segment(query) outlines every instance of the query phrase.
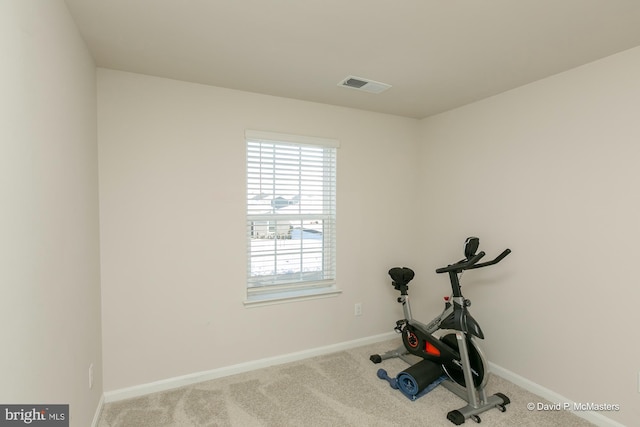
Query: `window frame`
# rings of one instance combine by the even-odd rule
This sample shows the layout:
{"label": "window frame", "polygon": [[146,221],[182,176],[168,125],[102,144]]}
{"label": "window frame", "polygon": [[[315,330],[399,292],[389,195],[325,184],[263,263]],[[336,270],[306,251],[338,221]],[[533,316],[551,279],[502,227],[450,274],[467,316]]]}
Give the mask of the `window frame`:
{"label": "window frame", "polygon": [[[340,145],[338,140],[265,131],[245,130],[245,184],[247,261],[246,298],[244,302],[246,306],[266,305],[270,304],[335,296],[342,292],[336,285],[337,270],[336,265],[336,199],[337,150]],[[301,148],[322,149],[323,168],[322,172],[323,200],[321,213],[278,214],[273,211],[269,213],[256,214],[251,203],[252,196],[251,169],[256,163],[251,154],[250,144],[264,144],[274,149]],[[283,276],[278,274],[277,265],[274,260],[275,275],[252,275],[252,262],[257,256],[252,250],[252,240],[254,242],[256,221],[272,221],[275,225],[273,237],[274,247],[274,257],[278,256],[278,239],[287,237],[281,236],[277,221],[298,221],[302,223],[311,219],[316,219],[322,223],[322,237],[321,250],[316,252],[321,253],[322,265],[320,272],[311,273],[297,272],[300,277],[307,275],[311,278],[280,283],[277,279],[274,283],[257,285],[258,277],[270,278],[279,278]],[[305,228],[301,227],[299,257],[310,254],[311,250],[306,251],[303,246]],[[326,156],[329,156],[330,165],[325,164]],[[298,174],[298,181],[305,180]],[[278,194],[271,194],[273,200]],[[329,201],[324,199],[329,193]],[[266,222],[268,231],[270,222]],[[327,272],[330,277],[323,277]],[[315,276],[322,276],[319,281]],[[298,157],[304,159],[303,153]],[[334,150],[328,153],[324,150]],[[273,163],[279,167],[280,163]]]}

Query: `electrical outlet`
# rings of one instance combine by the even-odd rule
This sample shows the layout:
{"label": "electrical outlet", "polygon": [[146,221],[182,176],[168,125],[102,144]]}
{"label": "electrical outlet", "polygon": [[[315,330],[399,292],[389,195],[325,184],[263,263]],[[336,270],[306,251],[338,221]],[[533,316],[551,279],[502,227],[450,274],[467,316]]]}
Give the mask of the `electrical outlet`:
{"label": "electrical outlet", "polygon": [[354,315],[357,316],[361,316],[362,314],[362,303],[356,303],[354,309]]}
{"label": "electrical outlet", "polygon": [[93,385],[93,380],[94,380],[93,376],[94,372],[94,366],[92,362],[89,366],[89,389],[92,389]]}

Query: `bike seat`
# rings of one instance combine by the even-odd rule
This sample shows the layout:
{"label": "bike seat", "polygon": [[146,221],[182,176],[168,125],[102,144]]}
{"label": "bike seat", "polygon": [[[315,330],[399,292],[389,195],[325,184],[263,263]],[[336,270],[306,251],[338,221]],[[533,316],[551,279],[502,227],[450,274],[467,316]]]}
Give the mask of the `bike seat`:
{"label": "bike seat", "polygon": [[406,285],[413,279],[415,275],[414,271],[409,268],[405,267],[395,267],[390,269],[388,273],[392,279],[397,285],[402,286]]}

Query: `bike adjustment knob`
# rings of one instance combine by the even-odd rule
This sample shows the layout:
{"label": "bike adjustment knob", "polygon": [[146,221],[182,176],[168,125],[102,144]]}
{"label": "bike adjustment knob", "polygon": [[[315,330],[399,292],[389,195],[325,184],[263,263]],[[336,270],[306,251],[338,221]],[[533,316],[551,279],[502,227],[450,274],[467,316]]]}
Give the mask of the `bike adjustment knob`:
{"label": "bike adjustment knob", "polygon": [[465,299],[464,302],[464,306],[466,307],[470,307],[471,305],[471,300],[467,299]]}

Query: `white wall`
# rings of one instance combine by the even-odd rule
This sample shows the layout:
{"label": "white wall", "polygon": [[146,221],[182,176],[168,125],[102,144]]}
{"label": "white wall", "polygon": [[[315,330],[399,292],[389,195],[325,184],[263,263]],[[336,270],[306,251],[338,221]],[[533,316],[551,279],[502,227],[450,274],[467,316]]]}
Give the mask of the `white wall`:
{"label": "white wall", "polygon": [[[394,310],[394,294],[385,273],[395,263],[409,262],[416,253],[415,227],[410,224],[416,213],[418,123],[414,120],[103,69],[98,69],[98,94],[104,367],[106,392],[169,378],[361,338],[390,331],[400,312]],[[337,297],[245,309],[246,250],[245,235],[245,128],[339,139],[341,147],[338,151],[338,285],[344,292]],[[363,317],[353,316],[355,302],[363,302]]]}
{"label": "white wall", "polygon": [[[0,356],[0,402],[4,404],[70,404],[71,426],[84,427],[90,425],[102,394],[100,309],[96,89],[95,66],[63,2],[51,1],[0,1],[0,187],[0,335],[3,341]],[[95,366],[95,384],[91,391],[88,386],[90,362]]]}
{"label": "white wall", "polygon": [[[428,225],[422,232],[423,251],[434,268],[461,255],[461,241],[468,235],[477,235],[489,257],[510,246],[514,253],[497,266],[464,274],[466,296],[473,300],[472,312],[485,330],[489,358],[495,363],[577,402],[620,403],[621,411],[602,414],[627,425],[636,425],[640,417],[640,398],[637,375],[640,370],[640,345],[637,338],[639,289],[637,267],[640,256],[640,170],[637,163],[640,158],[640,48],[636,48],[454,111],[423,120],[420,166],[423,196],[421,214]],[[446,277],[441,277],[439,286],[446,287]]]}

